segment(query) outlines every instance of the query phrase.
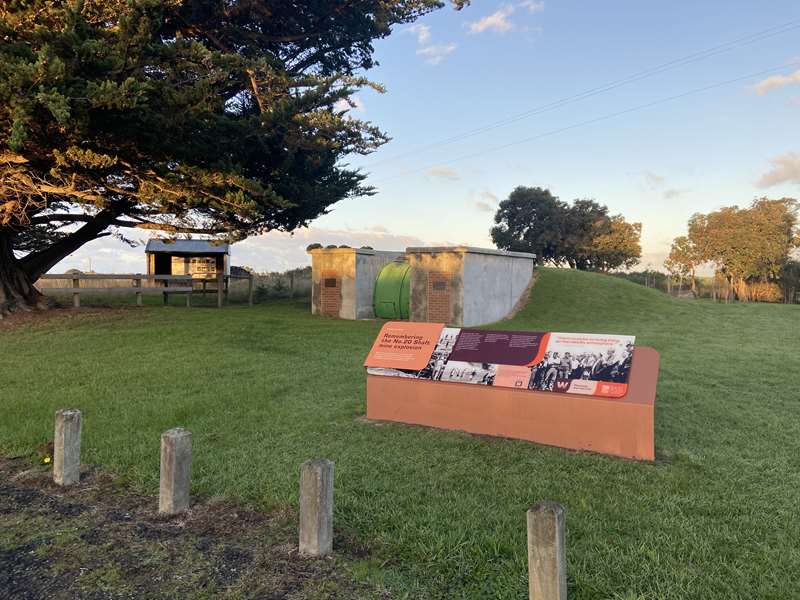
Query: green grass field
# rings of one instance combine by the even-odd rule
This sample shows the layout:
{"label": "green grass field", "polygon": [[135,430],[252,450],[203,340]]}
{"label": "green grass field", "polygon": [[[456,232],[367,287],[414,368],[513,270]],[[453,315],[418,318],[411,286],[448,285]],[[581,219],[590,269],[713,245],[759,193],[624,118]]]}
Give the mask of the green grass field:
{"label": "green grass field", "polygon": [[538,500],[551,499],[566,505],[570,598],[792,598],[800,589],[800,306],[723,304],[676,299],[616,278],[570,271],[544,270],[527,307],[501,328],[635,334],[638,343],[657,347],[662,357],[656,412],[657,463],[647,464],[514,441],[365,421],[363,360],[381,323],[334,321],[311,316],[305,303],[280,302],[226,309],[167,307],[132,309],[0,331],[2,354],[0,453],[25,455],[52,436],[53,411],[61,407],[79,407],[84,413],[84,460],[124,475],[145,492],[157,491],[159,433],[180,424],[195,432],[194,494],[231,496],[267,510],[296,505],[300,462],[321,455],[336,461],[336,528],[369,545],[372,557],[355,564],[361,576],[385,581],[399,598],[526,598],[525,510]]}

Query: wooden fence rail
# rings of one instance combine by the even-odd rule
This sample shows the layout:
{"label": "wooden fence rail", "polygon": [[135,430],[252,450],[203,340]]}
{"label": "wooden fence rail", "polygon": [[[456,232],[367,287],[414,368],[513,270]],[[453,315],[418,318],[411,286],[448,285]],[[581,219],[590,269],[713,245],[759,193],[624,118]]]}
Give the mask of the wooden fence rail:
{"label": "wooden fence rail", "polygon": [[[227,299],[231,280],[248,280],[248,304],[252,307],[254,291],[253,277],[248,275],[219,275],[215,278],[200,278],[188,275],[105,274],[47,274],[40,277],[40,280],[71,280],[71,287],[59,287],[39,286],[39,291],[44,294],[72,294],[74,308],[80,308],[80,294],[104,294],[135,293],[137,306],[142,306],[142,295],[162,294],[166,305],[170,294],[184,294],[186,298],[186,307],[191,306],[191,297],[195,290],[195,284],[201,284],[203,296],[208,291],[217,292],[217,307],[222,307]],[[101,280],[131,280],[131,286],[99,286],[96,282],[94,286],[82,286],[80,281],[97,282]],[[207,283],[216,283],[216,288],[209,290]]]}

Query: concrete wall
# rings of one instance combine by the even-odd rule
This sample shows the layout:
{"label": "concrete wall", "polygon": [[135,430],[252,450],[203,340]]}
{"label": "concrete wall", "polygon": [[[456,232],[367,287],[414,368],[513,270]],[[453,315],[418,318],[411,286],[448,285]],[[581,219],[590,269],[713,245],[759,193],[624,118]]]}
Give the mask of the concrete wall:
{"label": "concrete wall", "polygon": [[402,255],[402,252],[380,251],[364,249],[342,248],[328,249],[321,248],[310,251],[312,259],[312,314],[323,314],[322,303],[324,281],[326,277],[335,276],[340,279],[340,309],[337,317],[344,319],[365,319],[374,318],[373,298],[375,284],[379,271],[384,265]]}
{"label": "concrete wall", "polygon": [[[411,269],[410,321],[444,322],[449,325],[458,326],[463,325],[464,309],[464,253],[458,249],[450,248],[408,248],[406,252]],[[443,287],[447,289],[436,289]]]}
{"label": "concrete wall", "polygon": [[[407,248],[405,255],[411,267],[411,280],[410,321],[444,322],[453,326],[473,326],[495,322],[507,317],[522,297],[533,276],[534,264],[533,255],[465,247],[436,247],[432,248]],[[323,314],[323,293],[330,307],[331,293],[338,293],[338,317],[345,319],[363,319],[374,318],[373,301],[375,282],[382,267],[404,253],[344,248],[312,250],[312,314]],[[325,287],[325,278],[337,278],[338,288]]]}
{"label": "concrete wall", "polygon": [[470,326],[486,324],[498,321],[508,316],[519,301],[530,282],[534,272],[534,262],[532,257],[516,253],[498,253],[490,251],[477,252],[467,251],[464,256],[464,309],[463,326]]}
{"label": "concrete wall", "polygon": [[343,249],[315,249],[310,252],[312,259],[312,314],[323,314],[322,302],[324,279],[331,277],[337,277],[340,282],[340,309],[337,317],[345,319],[356,319],[356,257],[355,250],[347,248]]}

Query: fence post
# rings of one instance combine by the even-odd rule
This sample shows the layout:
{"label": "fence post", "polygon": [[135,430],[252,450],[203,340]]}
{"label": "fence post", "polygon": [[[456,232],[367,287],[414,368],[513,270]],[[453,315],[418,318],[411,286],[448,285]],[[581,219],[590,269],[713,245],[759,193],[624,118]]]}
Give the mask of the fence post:
{"label": "fence post", "polygon": [[[80,292],[74,290],[73,295],[73,308],[80,308]],[[80,286],[80,278],[72,278],[72,287],[76,290],[78,290]]]}
{"label": "fence post", "polygon": [[254,277],[252,273],[250,273],[248,281],[248,302],[249,306],[253,307],[254,284]]}
{"label": "fence post", "polygon": [[55,412],[55,421],[53,467],[53,475],[54,481],[57,485],[66,486],[77,484],[80,478],[81,415],[80,411],[75,409],[62,409]]}
{"label": "fence post", "polygon": [[301,466],[300,497],[299,550],[301,554],[318,557],[327,556],[332,552],[333,532],[333,485],[334,463],[326,459],[308,460]]}
{"label": "fence post", "polygon": [[192,279],[187,283],[189,283],[190,291],[186,293],[186,306],[187,308],[191,307],[191,297],[193,292],[194,286],[194,280]]}
{"label": "fence post", "polygon": [[192,455],[192,433],[184,428],[175,428],[164,432],[161,436],[159,507],[159,513],[171,515],[179,513],[188,509],[190,501],[190,486]]}
{"label": "fence post", "polygon": [[136,302],[137,306],[142,307],[142,294],[141,290],[142,286],[142,280],[141,276],[134,279],[134,287],[139,288],[139,291],[136,291]]}
{"label": "fence post", "polygon": [[567,600],[567,594],[564,507],[554,502],[546,501],[537,504],[527,511],[527,533],[529,580],[529,600]]}
{"label": "fence post", "polygon": [[290,299],[294,299],[295,287],[295,275],[294,271],[290,271]]}
{"label": "fence post", "polygon": [[224,284],[224,273],[220,271],[217,275],[217,304],[218,308],[222,308],[223,304]]}

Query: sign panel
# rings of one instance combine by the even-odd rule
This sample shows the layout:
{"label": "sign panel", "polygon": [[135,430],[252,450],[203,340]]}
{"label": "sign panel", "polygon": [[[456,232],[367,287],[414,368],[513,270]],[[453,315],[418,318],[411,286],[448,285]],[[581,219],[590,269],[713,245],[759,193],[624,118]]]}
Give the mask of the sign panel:
{"label": "sign panel", "polygon": [[408,322],[389,322],[383,326],[364,364],[375,369],[419,371],[428,365],[435,347],[444,328],[443,324]]}
{"label": "sign panel", "polygon": [[461,329],[426,323],[393,323],[385,324],[365,362],[370,374],[513,388],[617,398],[626,395],[635,340],[633,336]]}

